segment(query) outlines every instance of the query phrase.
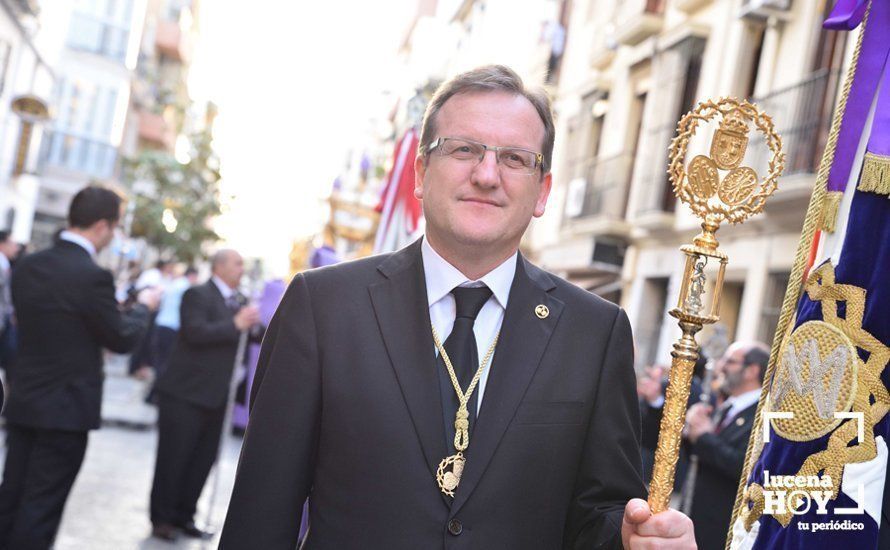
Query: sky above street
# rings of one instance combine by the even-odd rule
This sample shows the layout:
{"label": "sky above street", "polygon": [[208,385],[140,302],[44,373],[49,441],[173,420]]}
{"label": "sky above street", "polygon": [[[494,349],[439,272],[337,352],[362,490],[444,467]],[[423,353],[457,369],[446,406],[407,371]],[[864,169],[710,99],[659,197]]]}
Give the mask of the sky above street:
{"label": "sky above street", "polygon": [[397,48],[416,9],[414,0],[328,0],[324,2],[257,0],[247,3],[224,0],[202,0],[199,20],[200,37],[190,78],[191,93],[194,99],[210,99],[219,105],[214,145],[222,161],[224,194],[236,197],[216,226],[229,245],[250,257],[262,257],[272,273],[286,275],[292,240],[316,234],[327,219],[325,198],[350,149],[380,103],[381,91],[392,86]]}

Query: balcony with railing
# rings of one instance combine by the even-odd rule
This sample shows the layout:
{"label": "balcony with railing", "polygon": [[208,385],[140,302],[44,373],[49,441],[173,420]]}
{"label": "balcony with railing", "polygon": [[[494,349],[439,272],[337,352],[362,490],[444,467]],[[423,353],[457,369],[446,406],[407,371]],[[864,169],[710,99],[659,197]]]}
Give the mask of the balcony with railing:
{"label": "balcony with railing", "polygon": [[61,131],[45,130],[43,136],[39,158],[39,172],[43,174],[56,170],[68,173],[75,173],[89,177],[99,179],[110,178],[114,173],[117,157],[117,148],[109,143],[87,137]]}
{"label": "balcony with railing", "polygon": [[624,218],[630,171],[633,161],[633,156],[626,152],[613,156],[584,161],[578,168],[578,182],[583,181],[583,193],[570,194],[566,199],[573,204],[566,204],[567,215],[564,224],[579,232],[599,234],[625,235],[630,229]]}
{"label": "balcony with railing", "polygon": [[93,53],[123,63],[126,59],[129,42],[129,28],[111,21],[104,20],[89,14],[74,12],[71,16],[69,31],[66,44],[71,49]]}
{"label": "balcony with railing", "polygon": [[642,137],[635,161],[632,186],[636,195],[632,215],[636,224],[645,228],[654,229],[670,225],[674,221],[675,199],[667,173],[669,145],[676,131],[675,123],[652,128]]}
{"label": "balcony with railing", "polygon": [[[809,196],[813,183],[812,179],[817,171],[828,136],[840,79],[840,70],[821,69],[797,84],[752,99],[763,111],[769,113],[781,138],[786,160],[782,179],[773,202]],[[770,154],[761,134],[752,131],[745,164],[753,168],[760,174],[767,173]]]}
{"label": "balcony with railing", "polygon": [[155,40],[157,51],[168,58],[178,62],[182,62],[187,59],[189,50],[185,34],[183,33],[179,20],[163,20],[158,22],[156,30]]}
{"label": "balcony with railing", "polygon": [[661,31],[664,25],[664,12],[666,0],[624,0],[620,5],[615,19],[616,39],[618,43],[630,46],[634,46]]}
{"label": "balcony with railing", "polygon": [[144,110],[141,110],[138,114],[139,125],[138,126],[138,135],[141,142],[147,147],[165,150],[172,151],[175,143],[175,134],[173,130],[167,122],[162,114]]}

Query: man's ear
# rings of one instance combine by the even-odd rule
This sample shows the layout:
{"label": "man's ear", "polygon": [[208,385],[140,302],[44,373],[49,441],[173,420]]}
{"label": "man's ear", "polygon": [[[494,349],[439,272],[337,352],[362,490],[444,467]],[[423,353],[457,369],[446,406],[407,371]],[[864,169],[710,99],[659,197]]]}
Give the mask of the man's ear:
{"label": "man's ear", "polygon": [[541,178],[539,193],[533,214],[536,217],[540,217],[544,214],[547,202],[552,186],[552,175],[549,171]]}

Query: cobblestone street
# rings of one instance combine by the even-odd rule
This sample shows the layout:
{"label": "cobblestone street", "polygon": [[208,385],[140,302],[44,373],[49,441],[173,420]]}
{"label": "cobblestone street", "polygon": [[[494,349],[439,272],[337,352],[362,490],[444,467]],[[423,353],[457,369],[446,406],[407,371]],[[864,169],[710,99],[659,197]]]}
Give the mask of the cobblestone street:
{"label": "cobblestone street", "polygon": [[[217,538],[211,541],[199,541],[183,538],[173,544],[150,538],[149,497],[154,467],[157,436],[155,426],[156,412],[154,408],[143,403],[145,384],[126,376],[126,365],[115,357],[108,366],[103,407],[103,428],[90,433],[86,457],[67,503],[55,550],[117,550],[136,549],[151,550],[216,548]],[[241,441],[240,437],[230,437],[222,455],[218,489],[208,528],[219,535],[231,491]],[[199,505],[197,524],[205,525],[215,475],[212,471]],[[5,457],[5,446],[0,451],[0,457]]]}

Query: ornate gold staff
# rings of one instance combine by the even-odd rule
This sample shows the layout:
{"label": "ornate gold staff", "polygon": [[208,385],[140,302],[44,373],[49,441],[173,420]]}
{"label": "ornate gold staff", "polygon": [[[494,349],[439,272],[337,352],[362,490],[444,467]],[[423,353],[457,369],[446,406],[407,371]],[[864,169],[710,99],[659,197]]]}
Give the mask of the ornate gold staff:
{"label": "ornate gold staff", "polygon": [[[648,501],[653,513],[665,511],[669,506],[694,364],[699,354],[695,335],[704,325],[718,322],[720,297],[728,257],[719,250],[715,234],[722,222],[739,223],[762,210],[766,200],[777,189],[777,181],[784,167],[784,155],[781,151],[781,140],[774,130],[771,118],[750,103],[732,98],[723,98],[717,101],[704,101],[683,117],[678,124],[678,134],[671,143],[669,173],[675,193],[702,221],[702,232],[694,238],[693,244],[680,247],[686,257],[682,287],[677,306],[668,313],[678,319],[683,335],[673,346],[671,366]],[[748,143],[749,122],[762,134],[772,154],[766,179],[758,183],[758,174],[750,167],[741,166]],[[688,145],[699,123],[706,123],[720,117],[719,128],[711,139],[710,156],[699,155],[684,169]],[[707,267],[716,265],[717,270],[710,307],[706,307],[702,299],[708,282]]]}

